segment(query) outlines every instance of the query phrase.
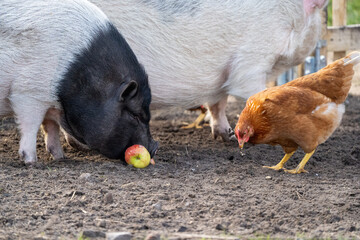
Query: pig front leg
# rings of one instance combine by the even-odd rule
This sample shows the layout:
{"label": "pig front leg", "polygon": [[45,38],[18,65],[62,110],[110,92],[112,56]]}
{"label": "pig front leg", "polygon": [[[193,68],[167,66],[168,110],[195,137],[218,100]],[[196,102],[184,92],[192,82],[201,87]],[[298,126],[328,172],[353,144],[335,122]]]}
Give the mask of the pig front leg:
{"label": "pig front leg", "polygon": [[63,159],[64,158],[64,154],[61,145],[59,131],[60,133],[60,127],[58,123],[60,118],[60,114],[58,110],[52,109],[50,109],[46,114],[44,121],[42,122],[42,126],[41,128],[45,138],[46,150],[52,155],[55,160]]}
{"label": "pig front leg", "polygon": [[24,161],[26,165],[32,165],[37,161],[36,148],[37,134],[46,112],[46,108],[42,107],[42,104],[35,100],[21,96],[17,96],[11,98],[12,107],[15,114],[21,135],[19,151],[20,158]]}
{"label": "pig front leg", "polygon": [[228,96],[227,95],[223,98],[217,103],[209,107],[210,113],[211,115],[210,124],[212,132],[212,136],[216,139],[219,135],[224,141],[234,140],[235,138],[234,132],[230,126],[225,113],[227,101]]}

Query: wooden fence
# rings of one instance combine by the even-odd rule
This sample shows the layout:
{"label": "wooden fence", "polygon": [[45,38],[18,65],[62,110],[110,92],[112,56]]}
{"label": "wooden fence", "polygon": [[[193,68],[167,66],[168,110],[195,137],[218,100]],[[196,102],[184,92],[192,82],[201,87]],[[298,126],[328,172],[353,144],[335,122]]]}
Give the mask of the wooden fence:
{"label": "wooden fence", "polygon": [[333,26],[327,26],[327,21],[324,21],[323,33],[323,37],[326,41],[325,50],[321,51],[327,54],[327,60],[329,63],[335,60],[345,56],[347,51],[360,50],[360,23],[355,25],[347,25],[347,13],[346,9],[347,1],[345,0],[332,0],[332,6]]}
{"label": "wooden fence", "polygon": [[[327,62],[330,63],[337,59],[345,56],[347,52],[350,52],[355,50],[360,51],[360,23],[355,25],[347,25],[347,16],[346,7],[347,3],[346,0],[332,0],[332,6],[333,26],[327,26],[327,21],[324,21],[323,36],[327,43],[325,49],[322,51],[327,58]],[[360,67],[359,65],[355,67],[355,74],[352,82],[352,86],[350,90],[350,94],[360,95]]]}

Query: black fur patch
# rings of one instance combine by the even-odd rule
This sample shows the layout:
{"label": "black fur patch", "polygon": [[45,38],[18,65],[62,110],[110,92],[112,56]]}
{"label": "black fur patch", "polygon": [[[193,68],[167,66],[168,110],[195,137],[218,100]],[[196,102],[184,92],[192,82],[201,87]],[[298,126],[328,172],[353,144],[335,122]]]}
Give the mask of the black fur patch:
{"label": "black fur patch", "polygon": [[[146,74],[143,68],[138,62],[133,52],[125,40],[113,25],[109,23],[107,28],[99,30],[88,48],[82,51],[69,66],[58,87],[58,97],[64,111],[62,118],[62,127],[79,141],[109,157],[119,158],[125,148],[137,142],[149,148],[152,141],[148,128],[150,117],[149,107],[151,100],[151,94]],[[125,82],[129,82],[133,79],[138,85],[137,94],[130,99],[120,100],[119,91]],[[134,134],[142,135],[138,139]],[[135,115],[137,120],[133,121]]]}

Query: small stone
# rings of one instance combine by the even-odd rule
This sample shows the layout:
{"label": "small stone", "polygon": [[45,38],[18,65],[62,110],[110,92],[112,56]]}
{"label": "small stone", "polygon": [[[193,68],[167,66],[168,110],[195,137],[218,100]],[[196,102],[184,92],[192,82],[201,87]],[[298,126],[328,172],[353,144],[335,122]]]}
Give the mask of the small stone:
{"label": "small stone", "polygon": [[270,176],[266,176],[265,179],[267,180],[271,180],[273,178]]}
{"label": "small stone", "polygon": [[106,239],[109,240],[131,240],[132,238],[132,234],[128,232],[109,232],[111,233],[106,233]]}
{"label": "small stone", "polygon": [[106,204],[112,204],[114,201],[112,193],[107,193],[104,198],[105,205]]}
{"label": "small stone", "polygon": [[69,190],[71,191],[67,191],[64,195],[64,197],[68,197],[81,196],[85,195],[85,193],[81,191],[77,190]]}
{"label": "small stone", "polygon": [[170,197],[167,195],[162,195],[164,196],[160,196],[159,199],[162,200],[166,200],[166,201],[170,200]]}
{"label": "small stone", "polygon": [[162,209],[162,204],[163,203],[159,202],[153,205],[153,206],[156,210],[161,211]]}
{"label": "small stone", "polygon": [[74,225],[79,228],[79,227],[83,227],[83,222],[79,222],[81,221],[78,222]]}
{"label": "small stone", "polygon": [[147,240],[160,240],[161,238],[160,239],[160,234],[158,234],[152,233],[154,234],[150,234],[144,239]]}
{"label": "small stone", "polygon": [[189,194],[190,199],[191,198],[195,198],[197,196],[194,194]]}
{"label": "small stone", "polygon": [[217,230],[219,230],[222,231],[227,229],[221,224],[217,224],[215,228]]}
{"label": "small stone", "polygon": [[46,240],[47,238],[40,236],[36,236],[36,237],[32,239],[34,240]]}
{"label": "small stone", "polygon": [[106,228],[106,221],[105,220],[101,220],[97,222],[96,226],[104,228]]}
{"label": "small stone", "polygon": [[107,235],[103,232],[90,230],[85,230],[82,232],[82,236],[84,237],[91,238],[103,238]]}
{"label": "small stone", "polygon": [[79,180],[81,180],[88,181],[90,179],[91,175],[90,173],[83,173],[79,176]]}
{"label": "small stone", "polygon": [[149,230],[150,228],[150,227],[146,225],[143,225],[137,228],[139,230]]}
{"label": "small stone", "polygon": [[178,230],[178,232],[183,232],[187,231],[187,228],[183,226],[181,226]]}

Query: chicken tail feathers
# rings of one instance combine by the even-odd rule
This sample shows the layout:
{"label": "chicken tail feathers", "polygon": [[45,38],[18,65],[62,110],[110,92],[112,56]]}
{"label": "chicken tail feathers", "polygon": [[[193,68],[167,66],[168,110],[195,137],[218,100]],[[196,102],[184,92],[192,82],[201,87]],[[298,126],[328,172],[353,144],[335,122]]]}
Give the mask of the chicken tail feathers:
{"label": "chicken tail feathers", "polygon": [[360,63],[360,52],[353,52],[346,56],[328,65],[324,68],[315,73],[308,75],[302,77],[288,83],[291,86],[307,88],[320,93],[331,99],[335,103],[339,104],[344,102],[347,96],[351,86],[351,82],[354,75],[353,65]]}
{"label": "chicken tail feathers", "polygon": [[343,57],[344,66],[349,65],[347,64],[352,64],[354,66],[358,64],[359,62],[360,64],[360,52],[356,51],[357,52],[353,52],[344,58]]}

